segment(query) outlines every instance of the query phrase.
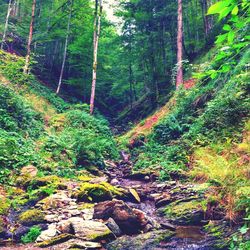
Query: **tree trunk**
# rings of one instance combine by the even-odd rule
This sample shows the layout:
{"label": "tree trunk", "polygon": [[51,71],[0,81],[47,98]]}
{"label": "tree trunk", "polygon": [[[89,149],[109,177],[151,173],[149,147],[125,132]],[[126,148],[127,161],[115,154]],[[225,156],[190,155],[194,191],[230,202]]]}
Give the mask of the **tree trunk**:
{"label": "tree trunk", "polygon": [[36,1],[37,0],[33,0],[32,9],[32,15],[31,17],[30,28],[28,41],[27,48],[27,53],[25,62],[24,71],[25,74],[28,74],[30,61],[31,47],[32,40],[33,34],[33,29],[35,17]]}
{"label": "tree trunk", "polygon": [[[98,5],[98,0],[96,0],[95,14],[94,25],[94,37],[93,41],[94,45],[93,52],[93,63],[92,82],[91,94],[90,103],[90,114],[93,114],[94,108],[95,93],[96,85],[97,69],[97,65],[98,47],[100,34],[101,28],[101,24],[102,8],[103,8],[102,4],[102,0],[100,0],[100,2]],[[98,10],[99,8],[99,12],[98,14]]]}
{"label": "tree trunk", "polygon": [[62,65],[60,75],[57,89],[56,94],[59,94],[60,88],[61,88],[62,80],[64,72],[65,64],[67,55],[68,43],[69,38],[70,26],[72,14],[72,6],[73,8],[72,0],[70,2],[70,11],[68,19],[67,30],[65,42],[64,53]]}
{"label": "tree trunk", "polygon": [[9,0],[8,8],[6,18],[4,30],[2,40],[1,46],[1,50],[3,50],[6,39],[6,37],[9,21],[9,17],[12,9],[11,4],[12,4],[12,0]]}
{"label": "tree trunk", "polygon": [[183,50],[183,29],[182,4],[182,0],[178,0],[178,26],[177,45],[177,69],[176,86],[177,90],[183,83],[183,68],[182,64]]}

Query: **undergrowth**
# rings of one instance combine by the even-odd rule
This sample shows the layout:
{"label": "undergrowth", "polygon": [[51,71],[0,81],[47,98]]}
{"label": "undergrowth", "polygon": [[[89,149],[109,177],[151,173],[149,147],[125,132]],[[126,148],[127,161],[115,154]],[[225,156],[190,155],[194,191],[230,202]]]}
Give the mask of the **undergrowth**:
{"label": "undergrowth", "polygon": [[73,176],[75,171],[89,167],[104,168],[104,159],[116,159],[118,156],[116,146],[108,126],[108,122],[100,115],[92,116],[87,113],[89,109],[88,105],[74,104],[67,103],[45,86],[42,85],[32,74],[24,75],[22,71],[24,63],[24,58],[9,54],[2,51],[0,53],[0,74],[7,78],[9,82],[0,84],[0,93],[1,97],[0,104],[0,182],[4,183],[13,181],[15,175],[18,176],[22,167],[29,165],[35,165],[39,170],[41,175],[51,174],[55,174],[68,177]]}

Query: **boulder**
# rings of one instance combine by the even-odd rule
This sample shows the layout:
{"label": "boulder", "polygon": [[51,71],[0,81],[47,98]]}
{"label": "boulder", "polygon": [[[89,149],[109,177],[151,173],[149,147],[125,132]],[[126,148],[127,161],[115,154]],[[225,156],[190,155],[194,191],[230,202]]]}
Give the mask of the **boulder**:
{"label": "boulder", "polygon": [[103,239],[110,239],[114,237],[114,236],[110,229],[103,223],[98,221],[90,220],[84,220],[83,218],[79,217],[73,217],[69,219],[68,219],[73,229],[75,236],[83,238],[87,240],[94,240],[92,241]]}
{"label": "boulder", "polygon": [[106,219],[113,218],[114,220],[124,233],[130,234],[137,233],[143,230],[146,226],[149,221],[143,212],[139,210],[135,209],[132,208],[122,201],[120,200],[111,200],[113,201],[108,201],[97,204],[94,208],[94,218],[97,219]]}
{"label": "boulder", "polygon": [[74,238],[74,236],[70,234],[63,234],[56,236],[52,237],[49,239],[36,244],[36,246],[40,247],[44,248],[42,247],[47,247],[59,244],[67,241],[73,238]]}
{"label": "boulder", "polygon": [[164,249],[161,246],[161,242],[164,241],[168,241],[174,234],[173,232],[166,230],[160,230],[156,231],[150,232],[133,237],[125,236],[119,238],[112,242],[107,245],[106,249],[109,250],[118,250],[116,249],[123,250],[143,250]]}
{"label": "boulder", "polygon": [[36,209],[30,209],[20,214],[19,218],[19,222],[23,225],[28,226],[30,226],[45,222],[45,217],[43,213],[40,210]]}
{"label": "boulder", "polygon": [[167,206],[162,210],[162,209],[158,210],[159,212],[164,214],[167,219],[171,222],[177,225],[199,225],[203,224],[203,220],[205,219],[205,212],[207,204],[206,201],[200,200],[189,200],[191,201],[174,202]]}
{"label": "boulder", "polygon": [[107,223],[105,223],[110,230],[114,233],[114,235],[118,237],[122,235],[121,229],[119,227],[114,220],[115,219],[110,218],[105,222]]}
{"label": "boulder", "polygon": [[96,202],[110,200],[114,197],[119,197],[124,195],[123,190],[115,187],[110,184],[106,182],[103,182],[98,184],[96,183],[83,183],[80,188],[80,190],[76,192],[73,196],[77,198],[78,201],[82,201],[87,202],[91,201]]}
{"label": "boulder", "polygon": [[42,232],[38,237],[36,241],[37,242],[42,242],[50,240],[58,234],[58,232],[56,224],[51,224],[49,225],[47,230],[43,231]]}

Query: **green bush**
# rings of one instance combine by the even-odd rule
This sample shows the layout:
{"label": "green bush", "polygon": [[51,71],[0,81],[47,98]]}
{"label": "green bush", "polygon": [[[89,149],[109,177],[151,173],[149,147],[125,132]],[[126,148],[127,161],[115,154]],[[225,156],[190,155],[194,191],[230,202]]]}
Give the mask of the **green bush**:
{"label": "green bush", "polygon": [[19,132],[25,136],[29,135],[31,137],[36,137],[36,138],[40,135],[43,130],[43,122],[42,118],[40,114],[36,112],[25,102],[24,98],[18,96],[15,92],[8,88],[0,85],[0,97],[1,95],[0,104],[0,127],[8,131],[15,132]]}
{"label": "green bush", "polygon": [[28,233],[21,237],[22,244],[23,243],[25,244],[35,242],[38,237],[41,233],[41,228],[38,226],[34,226],[32,227],[31,227]]}

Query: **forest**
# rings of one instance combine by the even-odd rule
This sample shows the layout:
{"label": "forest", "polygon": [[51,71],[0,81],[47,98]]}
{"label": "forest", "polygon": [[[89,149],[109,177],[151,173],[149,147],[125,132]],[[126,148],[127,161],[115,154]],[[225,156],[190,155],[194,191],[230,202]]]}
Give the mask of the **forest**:
{"label": "forest", "polygon": [[246,0],[0,0],[0,250],[64,250],[68,249],[145,250],[181,249],[190,250],[250,250],[250,63],[250,2]]}

